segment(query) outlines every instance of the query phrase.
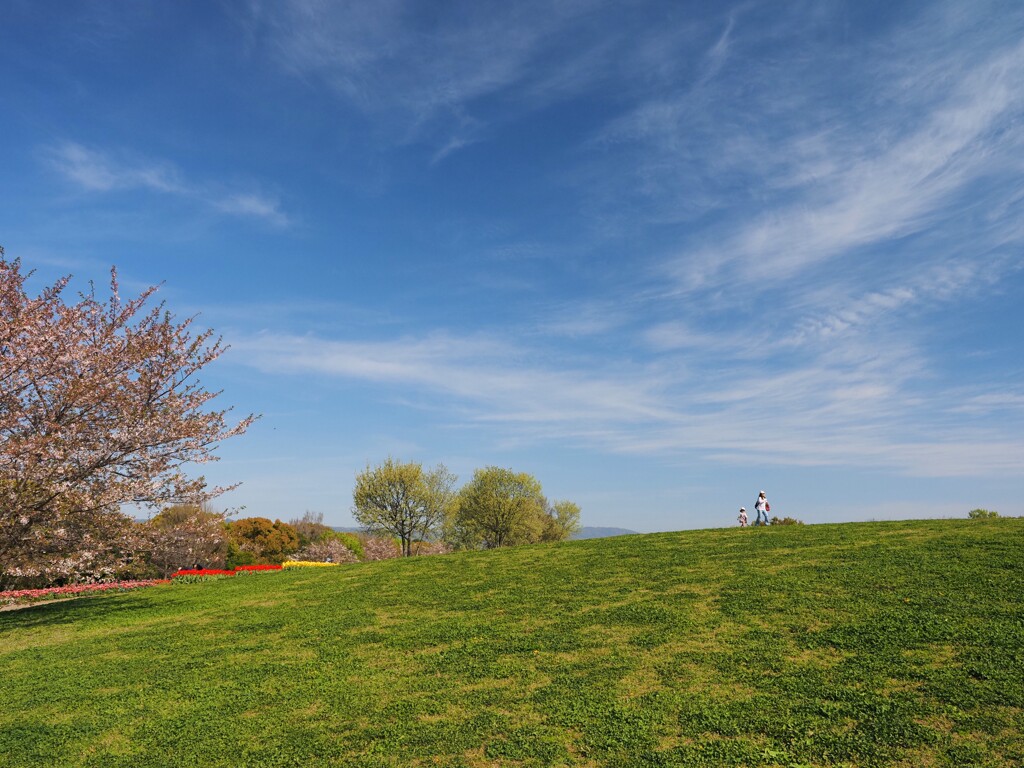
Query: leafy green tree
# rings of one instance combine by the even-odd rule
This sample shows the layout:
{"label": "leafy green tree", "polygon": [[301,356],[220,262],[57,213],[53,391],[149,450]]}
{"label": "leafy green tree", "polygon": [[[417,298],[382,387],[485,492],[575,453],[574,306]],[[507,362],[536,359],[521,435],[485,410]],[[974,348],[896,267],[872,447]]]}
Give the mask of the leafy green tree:
{"label": "leafy green tree", "polygon": [[239,552],[246,552],[252,554],[259,560],[271,563],[281,563],[286,556],[297,551],[300,546],[300,536],[290,525],[279,520],[272,521],[264,517],[242,518],[229,524],[227,528],[230,543],[234,545],[233,556],[235,561]]}
{"label": "leafy green tree", "polygon": [[389,534],[399,539],[403,556],[411,556],[413,541],[430,540],[438,536],[453,506],[455,498],[454,485],[456,478],[442,463],[431,470],[425,471],[420,463],[396,461],[390,457],[382,465],[369,467],[357,475],[353,495],[353,515],[360,524],[372,532]]}
{"label": "leafy green tree", "polygon": [[509,469],[492,466],[475,471],[473,479],[460,492],[455,524],[456,537],[463,546],[481,546],[487,549],[539,541],[545,532],[547,503],[538,480],[528,473],[516,473]]}
{"label": "leafy green tree", "polygon": [[997,511],[978,508],[970,511],[968,514],[969,519],[990,519],[999,518],[1000,515]]}
{"label": "leafy green tree", "polygon": [[581,511],[578,505],[570,501],[557,501],[548,507],[541,537],[541,541],[563,541],[569,539],[572,535],[580,530],[580,515]]}

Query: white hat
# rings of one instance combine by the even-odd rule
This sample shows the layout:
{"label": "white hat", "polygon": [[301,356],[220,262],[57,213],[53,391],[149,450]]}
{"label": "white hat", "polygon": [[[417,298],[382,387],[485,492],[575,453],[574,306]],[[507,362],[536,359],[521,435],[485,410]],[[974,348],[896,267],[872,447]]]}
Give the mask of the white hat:
{"label": "white hat", "polygon": [[764,490],[760,490],[762,491],[759,491],[759,495],[765,495],[765,491]]}
{"label": "white hat", "polygon": [[745,512],[746,511],[744,507],[741,507],[739,511],[741,512]]}

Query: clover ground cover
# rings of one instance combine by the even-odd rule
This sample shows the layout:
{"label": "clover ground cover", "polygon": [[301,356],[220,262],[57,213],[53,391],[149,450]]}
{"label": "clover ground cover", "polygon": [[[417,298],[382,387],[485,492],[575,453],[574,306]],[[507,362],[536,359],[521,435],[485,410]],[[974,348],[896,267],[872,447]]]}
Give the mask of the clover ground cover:
{"label": "clover ground cover", "polygon": [[110,597],[50,605],[0,615],[0,764],[7,766],[494,766],[1013,766],[1024,759],[1024,519],[860,524],[658,534],[324,568],[290,569],[261,578],[216,580],[184,586],[166,585]]}

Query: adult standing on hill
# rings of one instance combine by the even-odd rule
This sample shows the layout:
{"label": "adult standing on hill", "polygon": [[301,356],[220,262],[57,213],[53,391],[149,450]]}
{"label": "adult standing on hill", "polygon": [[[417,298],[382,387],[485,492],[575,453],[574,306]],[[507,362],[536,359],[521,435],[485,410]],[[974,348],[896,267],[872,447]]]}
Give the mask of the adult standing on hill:
{"label": "adult standing on hill", "polygon": [[755,525],[769,525],[768,513],[771,509],[766,497],[765,491],[761,490],[756,501],[754,506],[756,515]]}

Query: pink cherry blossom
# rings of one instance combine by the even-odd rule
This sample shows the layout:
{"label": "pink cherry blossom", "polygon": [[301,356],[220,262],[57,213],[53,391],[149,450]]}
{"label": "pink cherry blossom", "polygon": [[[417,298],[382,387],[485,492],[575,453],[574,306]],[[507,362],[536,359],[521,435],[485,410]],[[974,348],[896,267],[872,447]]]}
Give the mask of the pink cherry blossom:
{"label": "pink cherry blossom", "polygon": [[135,299],[121,300],[115,270],[111,271],[110,297],[102,301],[92,289],[72,303],[63,299],[69,278],[63,278],[34,298],[26,293],[20,261],[6,261],[0,248],[0,581],[34,576],[49,580],[106,579],[134,556],[137,532],[119,509],[126,504],[159,506],[182,502],[201,503],[228,490],[186,473],[190,466],[216,460],[215,447],[223,440],[244,433],[255,417],[250,415],[231,425],[228,410],[209,409],[218,393],[205,390],[197,375],[226,349],[212,331],[194,329],[194,317],[179,321],[161,304],[146,308],[157,288],[152,286]]}

